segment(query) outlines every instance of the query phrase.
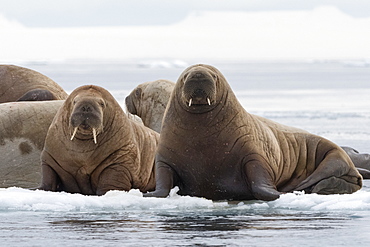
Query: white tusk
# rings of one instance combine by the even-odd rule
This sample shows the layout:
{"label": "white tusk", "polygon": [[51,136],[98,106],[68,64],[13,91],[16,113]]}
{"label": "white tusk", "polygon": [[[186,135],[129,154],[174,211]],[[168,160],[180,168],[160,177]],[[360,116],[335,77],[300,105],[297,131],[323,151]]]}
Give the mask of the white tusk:
{"label": "white tusk", "polygon": [[207,97],[207,101],[210,106],[211,104],[209,97],[208,99]]}
{"label": "white tusk", "polygon": [[70,140],[74,140],[72,139],[74,138],[77,131],[78,127],[75,127],[74,131]]}
{"label": "white tusk", "polygon": [[192,102],[192,98],[190,98],[189,103],[189,108],[191,106]]}
{"label": "white tusk", "polygon": [[97,144],[96,133],[96,129],[94,128],[91,130],[93,131],[94,143]]}

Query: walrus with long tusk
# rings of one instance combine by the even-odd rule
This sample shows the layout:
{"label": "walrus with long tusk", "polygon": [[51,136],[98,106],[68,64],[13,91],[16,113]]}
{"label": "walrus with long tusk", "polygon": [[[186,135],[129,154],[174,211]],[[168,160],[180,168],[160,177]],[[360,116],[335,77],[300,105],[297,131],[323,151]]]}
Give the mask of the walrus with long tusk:
{"label": "walrus with long tusk", "polygon": [[68,95],[58,84],[48,77],[36,71],[26,68],[18,66],[12,65],[0,65],[0,103],[19,101],[39,101],[58,100],[62,100],[67,99]]}
{"label": "walrus with long tusk", "polygon": [[123,190],[127,191],[133,188],[139,189],[144,192],[154,190],[155,186],[154,171],[154,156],[159,135],[154,131],[128,118],[118,103],[108,91],[100,87],[90,85],[77,88],[70,95],[57,113],[48,131],[41,156],[42,164],[42,182],[40,189],[51,191],[63,191],[88,195],[101,195],[110,190]]}
{"label": "walrus with long tusk", "polygon": [[214,200],[246,200],[257,199],[270,201],[277,199],[282,193],[302,190],[308,193],[331,194],[353,193],[362,187],[362,177],[356,169],[348,156],[340,147],[326,139],[298,129],[279,124],[270,120],[250,114],[244,110],[238,101],[225,78],[217,69],[211,66],[199,64],[187,68],[180,76],[173,91],[165,113],[156,158],[156,191],[147,193],[143,196],[166,197],[173,186],[178,186],[180,195],[203,197]]}
{"label": "walrus with long tusk", "polygon": [[[176,83],[164,80],[157,80],[155,81],[143,83],[139,85],[127,96],[125,100],[128,112],[138,116],[143,120],[144,125],[160,133],[163,116],[171,94]],[[370,179],[370,155],[366,153],[360,153],[355,149],[350,147],[342,146],[341,148],[348,154],[355,166],[363,177],[365,179]],[[188,104],[192,105],[192,99],[190,99]],[[206,103],[210,104],[209,99]],[[290,128],[294,129],[296,128],[292,127]]]}

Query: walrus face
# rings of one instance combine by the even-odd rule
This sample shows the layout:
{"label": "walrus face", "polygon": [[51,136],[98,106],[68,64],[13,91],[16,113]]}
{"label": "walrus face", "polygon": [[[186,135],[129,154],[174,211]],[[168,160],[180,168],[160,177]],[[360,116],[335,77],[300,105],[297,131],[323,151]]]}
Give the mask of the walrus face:
{"label": "walrus face", "polygon": [[138,113],[137,108],[135,104],[135,102],[140,102],[141,97],[142,93],[142,89],[139,87],[137,87],[134,91],[129,94],[125,99],[125,104],[128,111],[129,112],[132,114],[137,115]]}
{"label": "walrus face", "polygon": [[187,72],[183,77],[182,100],[185,105],[186,103],[186,110],[193,112],[204,112],[210,110],[216,102],[216,89],[217,75],[212,71],[204,67],[194,67]]}
{"label": "walrus face", "polygon": [[70,125],[74,130],[71,139],[72,141],[76,135],[76,139],[89,139],[93,138],[96,145],[97,143],[97,135],[103,131],[103,111],[106,106],[105,101],[101,98],[95,96],[83,97],[76,96],[73,101],[72,110],[70,118]]}

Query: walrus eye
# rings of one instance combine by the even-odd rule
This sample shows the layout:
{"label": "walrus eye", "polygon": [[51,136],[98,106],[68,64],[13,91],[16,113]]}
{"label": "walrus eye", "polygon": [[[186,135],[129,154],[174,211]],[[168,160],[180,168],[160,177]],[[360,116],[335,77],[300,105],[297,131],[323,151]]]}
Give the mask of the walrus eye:
{"label": "walrus eye", "polygon": [[138,97],[140,97],[141,93],[141,89],[140,88],[136,90],[135,95]]}

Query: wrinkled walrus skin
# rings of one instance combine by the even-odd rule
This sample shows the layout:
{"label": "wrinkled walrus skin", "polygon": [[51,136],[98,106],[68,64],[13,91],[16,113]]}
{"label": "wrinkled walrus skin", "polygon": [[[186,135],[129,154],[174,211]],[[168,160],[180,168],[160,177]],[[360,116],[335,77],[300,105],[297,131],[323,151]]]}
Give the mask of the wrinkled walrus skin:
{"label": "wrinkled walrus skin", "polygon": [[55,82],[46,76],[40,73],[33,70],[13,65],[0,65],[0,103],[20,101],[35,101],[58,100],[63,100],[68,97],[67,93]]}
{"label": "wrinkled walrus skin", "polygon": [[9,187],[13,186],[25,188],[34,188],[40,185],[41,178],[41,174],[40,157],[48,129],[56,113],[64,101],[60,100],[52,101],[22,102],[12,102],[0,104],[0,171],[0,187]]}
{"label": "wrinkled walrus skin", "polygon": [[159,133],[160,131],[164,112],[168,102],[169,96],[173,90],[175,83],[171,81],[165,80],[158,80],[154,81],[143,83],[139,85],[125,98],[125,102],[128,112],[132,114],[137,115],[142,119],[144,125],[154,130]]}
{"label": "wrinkled walrus skin", "polygon": [[102,195],[111,190],[122,190],[139,189],[144,192],[154,190],[155,186],[154,171],[154,157],[158,139],[158,133],[128,118],[118,103],[108,91],[98,86],[83,86],[74,90],[57,113],[49,129],[41,156],[42,164],[42,183],[40,189],[51,191],[63,191],[88,195]]}
{"label": "wrinkled walrus skin", "polygon": [[345,152],[338,146],[322,137],[279,124],[270,120],[255,116],[245,111],[236,98],[225,78],[216,68],[206,65],[194,65],[184,71],[177,82],[165,112],[159,143],[156,155],[156,191],[145,194],[145,196],[166,197],[172,187],[178,186],[180,195],[203,197],[214,200],[245,200],[258,199],[268,201],[278,199],[281,193],[303,190],[307,193],[332,194],[337,193],[352,193],[362,188],[362,178]]}
{"label": "wrinkled walrus skin", "polygon": [[[125,101],[128,112],[137,116],[143,120],[144,125],[160,133],[163,116],[170,97],[170,95],[176,83],[164,80],[155,81],[144,83],[139,85],[127,96]],[[343,146],[341,147],[351,159],[355,166],[363,177],[363,179],[370,179],[370,155],[366,153],[359,153],[356,149],[349,147]]]}

